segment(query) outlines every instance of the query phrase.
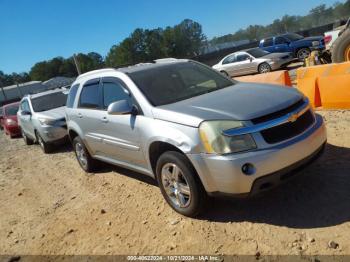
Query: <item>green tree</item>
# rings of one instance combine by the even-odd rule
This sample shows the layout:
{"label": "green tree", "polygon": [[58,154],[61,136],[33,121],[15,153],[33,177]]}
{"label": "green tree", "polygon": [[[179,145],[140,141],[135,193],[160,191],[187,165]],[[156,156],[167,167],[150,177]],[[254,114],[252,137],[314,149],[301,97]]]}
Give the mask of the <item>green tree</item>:
{"label": "green tree", "polygon": [[160,28],[150,30],[136,29],[132,34],[117,45],[113,45],[106,57],[106,65],[114,67],[124,65],[150,61],[158,58],[169,57],[189,57],[197,55],[205,38],[200,24],[191,20],[187,19],[173,27],[168,27],[164,30]]}

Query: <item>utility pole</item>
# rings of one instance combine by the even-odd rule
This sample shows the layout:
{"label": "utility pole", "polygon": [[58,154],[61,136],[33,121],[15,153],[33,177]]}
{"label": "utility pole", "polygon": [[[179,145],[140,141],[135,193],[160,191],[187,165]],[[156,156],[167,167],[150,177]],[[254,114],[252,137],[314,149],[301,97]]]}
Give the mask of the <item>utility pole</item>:
{"label": "utility pole", "polygon": [[3,84],[1,80],[0,81],[0,86],[4,99],[5,102],[7,99],[5,92],[3,88]]}
{"label": "utility pole", "polygon": [[20,87],[18,82],[16,82],[17,88],[19,95],[20,98],[24,97],[23,96],[22,91],[21,93]]}
{"label": "utility pole", "polygon": [[75,54],[73,54],[73,57],[77,72],[78,72],[78,75],[82,74],[81,73],[79,65],[78,60]]}

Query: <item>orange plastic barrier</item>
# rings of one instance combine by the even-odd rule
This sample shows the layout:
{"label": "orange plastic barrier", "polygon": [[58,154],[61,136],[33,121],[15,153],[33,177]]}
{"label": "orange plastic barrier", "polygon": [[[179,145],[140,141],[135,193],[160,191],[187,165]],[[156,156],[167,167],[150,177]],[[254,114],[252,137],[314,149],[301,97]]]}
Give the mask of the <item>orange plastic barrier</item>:
{"label": "orange plastic barrier", "polygon": [[314,107],[319,107],[321,106],[325,109],[350,109],[350,98],[349,94],[350,86],[350,62],[345,63],[321,65],[297,69],[297,88],[309,98],[310,104]]}
{"label": "orange plastic barrier", "polygon": [[313,77],[309,78],[301,79],[297,80],[297,86],[298,88],[304,95],[308,97],[310,102],[311,106],[315,108],[318,107],[322,106],[322,105],[319,88],[318,87],[318,83],[317,78],[314,78]]}
{"label": "orange plastic barrier", "polygon": [[235,80],[245,82],[265,83],[283,85],[288,86],[292,86],[291,79],[290,79],[288,71],[284,70],[280,71],[276,71],[268,73],[262,74],[253,75],[238,77],[234,78]]}
{"label": "orange plastic barrier", "polygon": [[300,79],[310,78],[314,78],[315,79],[320,76],[323,75],[327,75],[333,66],[333,64],[327,64],[325,65],[321,65],[306,67],[302,67],[297,69],[297,81]]}
{"label": "orange plastic barrier", "polygon": [[350,74],[345,74],[341,75],[337,75],[322,77],[318,77],[318,85],[321,97],[322,105],[323,109],[350,109]]}
{"label": "orange plastic barrier", "polygon": [[345,63],[333,64],[333,65],[329,71],[328,74],[329,76],[338,75],[350,74],[350,62],[343,62]]}

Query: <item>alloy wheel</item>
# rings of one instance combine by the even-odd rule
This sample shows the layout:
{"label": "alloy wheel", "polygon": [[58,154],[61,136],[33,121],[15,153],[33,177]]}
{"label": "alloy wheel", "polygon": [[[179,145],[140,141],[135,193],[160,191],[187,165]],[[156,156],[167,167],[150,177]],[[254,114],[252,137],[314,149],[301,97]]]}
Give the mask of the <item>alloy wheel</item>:
{"label": "alloy wheel", "polygon": [[267,73],[271,71],[270,68],[271,67],[267,64],[262,64],[260,67],[260,72],[263,73]]}
{"label": "alloy wheel", "polygon": [[27,138],[23,130],[20,132],[22,132],[22,136],[24,140],[25,143],[27,143]]}
{"label": "alloy wheel", "polygon": [[76,155],[79,162],[85,169],[87,165],[87,158],[84,147],[83,147],[81,143],[77,142],[79,143],[76,143],[75,148]]}
{"label": "alloy wheel", "polygon": [[182,171],[176,164],[172,163],[167,163],[162,167],[161,174],[161,178],[162,184],[167,195],[174,205],[178,207],[184,208],[190,205],[191,199],[191,190],[187,181]]}
{"label": "alloy wheel", "polygon": [[43,147],[44,149],[45,144],[44,146],[44,141],[42,139],[40,135],[38,135],[38,142],[42,149]]}
{"label": "alloy wheel", "polygon": [[310,51],[306,49],[303,49],[298,52],[298,56],[299,60],[303,60],[309,57],[310,55]]}

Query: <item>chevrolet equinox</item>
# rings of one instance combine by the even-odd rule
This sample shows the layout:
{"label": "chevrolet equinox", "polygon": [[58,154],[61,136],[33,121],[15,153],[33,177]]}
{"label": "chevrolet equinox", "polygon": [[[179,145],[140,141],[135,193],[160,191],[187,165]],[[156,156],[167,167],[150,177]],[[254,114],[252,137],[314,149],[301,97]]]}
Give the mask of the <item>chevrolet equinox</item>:
{"label": "chevrolet equinox", "polygon": [[270,188],[282,182],[313,161],[320,155],[326,142],[326,130],[321,116],[314,113],[306,97],[296,89],[272,85],[251,83],[241,83],[227,78],[216,71],[195,61],[169,58],[118,69],[105,69],[93,71],[80,75],[72,85],[67,101],[66,116],[69,135],[79,164],[87,172],[94,171],[98,160],[134,170],[155,178],[165,199],[174,210],[186,216],[197,216],[205,206],[207,196],[225,195],[242,196],[250,196]]}

